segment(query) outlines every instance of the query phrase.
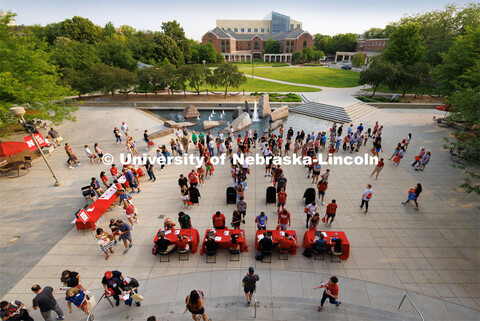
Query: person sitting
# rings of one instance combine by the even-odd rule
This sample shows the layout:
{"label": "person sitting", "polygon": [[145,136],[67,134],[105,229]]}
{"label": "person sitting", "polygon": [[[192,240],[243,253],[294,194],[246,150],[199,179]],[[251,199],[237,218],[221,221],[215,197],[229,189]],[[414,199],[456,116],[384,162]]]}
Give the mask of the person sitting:
{"label": "person sitting", "polygon": [[170,218],[166,218],[164,221],[164,228],[165,230],[174,229],[176,225],[177,224],[173,221],[174,220]]}
{"label": "person sitting", "polygon": [[263,233],[263,238],[258,242],[260,251],[259,252],[260,260],[261,260],[266,256],[271,254],[273,246],[273,242],[270,237],[268,237],[266,232]]}
{"label": "person sitting", "polygon": [[177,235],[178,239],[176,242],[177,251],[185,253],[189,251],[189,244],[190,240],[187,236],[178,234],[180,235]]}
{"label": "person sitting", "polygon": [[175,244],[171,244],[170,240],[165,238],[165,233],[164,231],[160,231],[158,235],[158,239],[155,243],[157,247],[157,253],[163,254],[167,254],[173,251],[174,250],[176,245]]}
{"label": "person sitting", "polygon": [[237,239],[238,239],[238,235],[236,234],[232,234],[231,237],[231,243],[229,249],[230,252],[235,254],[239,252],[240,250],[240,245]]}
{"label": "person sitting", "polygon": [[224,215],[219,211],[217,211],[216,214],[213,215],[212,220],[214,228],[215,229],[226,229],[226,227],[225,223],[226,219]]}
{"label": "person sitting", "polygon": [[342,248],[342,239],[339,238],[335,238],[330,242],[334,243],[332,250],[333,253],[343,253]]}
{"label": "person sitting", "polygon": [[213,237],[209,236],[207,240],[205,246],[206,244],[206,252],[207,256],[212,256],[216,255],[217,247],[217,245]]}
{"label": "person sitting", "polygon": [[292,236],[290,236],[288,232],[286,232],[284,237],[280,238],[279,243],[279,247],[278,247],[280,252],[292,252],[295,248],[297,244],[295,240]]}
{"label": "person sitting", "polygon": [[314,246],[313,248],[314,252],[319,253],[324,253],[326,252],[326,248],[327,242],[324,238],[324,235],[322,234],[321,233],[319,238],[317,237],[316,236]]}

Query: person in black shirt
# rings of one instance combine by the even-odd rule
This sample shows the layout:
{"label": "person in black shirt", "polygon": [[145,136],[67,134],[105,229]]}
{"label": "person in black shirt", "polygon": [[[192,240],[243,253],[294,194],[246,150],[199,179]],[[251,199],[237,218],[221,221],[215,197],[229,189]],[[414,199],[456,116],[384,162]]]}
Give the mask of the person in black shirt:
{"label": "person in black shirt", "polygon": [[290,127],[287,133],[289,137],[293,137],[294,132],[292,128],[293,127]]}
{"label": "person in black shirt", "polygon": [[[139,282],[134,278],[132,278],[126,277],[121,285],[121,287],[125,293],[126,293],[130,292],[130,294],[134,294],[132,293],[138,294],[138,292]],[[134,300],[130,297],[129,299],[125,301],[125,304],[131,306],[133,301]],[[141,307],[141,302],[139,301],[135,303],[137,307]]]}
{"label": "person in black shirt", "polygon": [[76,272],[68,270],[66,270],[62,272],[61,280],[65,287],[75,287],[79,286],[80,282],[80,275]]}
{"label": "person in black shirt", "polygon": [[178,180],[178,184],[180,188],[181,190],[183,186],[186,186],[188,189],[188,181],[186,177],[185,178],[183,174],[180,174],[180,178]]}
{"label": "person in black shirt", "polygon": [[119,295],[123,295],[123,290],[121,287],[123,283],[124,278],[121,272],[117,270],[114,270],[105,272],[102,282],[102,283],[106,291],[110,289],[113,293],[113,297],[116,301],[116,306],[120,306],[119,305],[120,300]]}
{"label": "person in black shirt", "polygon": [[259,241],[260,255],[260,260],[264,258],[265,256],[264,252],[271,252],[273,247],[273,241],[268,237],[266,232],[263,233],[263,238]]}
{"label": "person in black shirt", "polygon": [[53,287],[47,286],[42,289],[40,285],[36,284],[31,287],[31,290],[37,295],[33,300],[33,309],[35,310],[40,309],[41,314],[44,320],[52,320],[51,315],[52,310],[56,312],[57,316],[57,320],[64,320],[65,316],[62,310],[58,304],[52,293],[53,293]]}
{"label": "person in black shirt", "polygon": [[35,321],[29,314],[23,302],[16,300],[11,302],[4,301],[0,302],[0,320],[8,320],[15,321],[19,320],[30,321]]}
{"label": "person in black shirt", "polygon": [[156,244],[158,253],[166,254],[174,250],[175,248],[175,244],[171,244],[170,240],[165,238],[165,232],[161,231],[158,235],[159,236],[155,244]]}
{"label": "person in black shirt", "polygon": [[216,254],[217,246],[217,245],[213,237],[208,237],[208,239],[205,244],[206,244],[206,252],[208,256],[212,256]]}

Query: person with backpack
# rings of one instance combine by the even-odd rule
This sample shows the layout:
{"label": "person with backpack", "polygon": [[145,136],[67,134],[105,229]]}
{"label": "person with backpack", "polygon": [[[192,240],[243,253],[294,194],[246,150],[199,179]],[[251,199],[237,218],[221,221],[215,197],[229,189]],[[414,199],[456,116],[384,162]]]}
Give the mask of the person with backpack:
{"label": "person with backpack", "polygon": [[418,211],[418,198],[422,191],[422,186],[419,182],[415,187],[410,189],[408,193],[408,199],[404,202],[401,203],[404,205],[405,205],[409,203],[410,201],[414,201],[414,202],[416,206],[414,209]]}
{"label": "person with backpack", "polygon": [[199,290],[194,290],[189,293],[191,294],[187,296],[185,300],[186,305],[186,309],[190,312],[191,312],[193,320],[199,320],[196,315],[201,315],[203,321],[207,321],[207,316],[204,308],[205,296],[203,292]]}
{"label": "person with backpack", "polygon": [[372,185],[368,184],[367,187],[367,189],[363,192],[362,197],[362,201],[360,207],[362,210],[363,208],[364,204],[365,206],[365,215],[368,211],[368,209],[369,201],[373,195],[373,190],[371,189]]}
{"label": "person with backpack", "polygon": [[247,275],[243,277],[242,283],[247,301],[247,305],[251,306],[251,301],[253,294],[256,289],[256,282],[260,280],[258,275],[254,273],[254,269],[253,267],[249,267]]}

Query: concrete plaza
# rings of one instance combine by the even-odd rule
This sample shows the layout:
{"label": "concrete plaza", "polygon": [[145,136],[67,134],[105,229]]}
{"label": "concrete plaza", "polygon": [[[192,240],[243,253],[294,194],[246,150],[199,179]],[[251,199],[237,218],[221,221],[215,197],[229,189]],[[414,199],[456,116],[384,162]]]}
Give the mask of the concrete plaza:
{"label": "concrete plaza", "polygon": [[[242,253],[239,262],[230,262],[227,253],[220,251],[216,264],[205,264],[205,255],[192,254],[187,262],[179,262],[175,253],[167,264],[150,254],[155,234],[163,225],[163,217],[173,217],[176,222],[181,203],[177,182],[179,174],[187,174],[193,166],[170,166],[161,171],[159,165],[155,167],[158,180],[154,183],[141,178],[142,193],[133,195],[135,204],[140,214],[140,222],[132,232],[134,245],[128,254],[122,255],[123,245],[117,245],[115,254],[106,262],[91,231],[77,231],[70,222],[74,219],[73,213],[86,203],[79,190],[102,171],[108,172],[109,166],[101,164],[89,165],[83,150],[83,145],[98,142],[104,151],[115,156],[125,151],[125,145],[115,144],[112,129],[126,121],[141,153],[146,149],[141,135],[146,128],[151,132],[163,128],[162,122],[149,114],[130,108],[91,108],[84,106],[76,112],[77,122],[62,124],[58,130],[83,164],[73,169],[68,168],[63,148],[57,149],[49,159],[65,186],[53,188],[53,179],[42,161],[35,164],[28,175],[14,179],[2,179],[1,254],[1,295],[5,300],[20,299],[30,306],[33,295],[29,288],[35,283],[60,288],[60,274],[65,269],[78,270],[85,288],[99,294],[101,278],[106,270],[115,269],[139,280],[145,300],[142,308],[119,308],[112,310],[105,301],[100,304],[96,320],[144,319],[155,313],[159,320],[189,320],[190,315],[182,315],[185,295],[197,287],[207,294],[206,310],[214,320],[253,320],[253,308],[246,308],[240,279],[252,265],[263,278],[258,286],[259,320],[308,320],[321,317],[314,309],[322,294],[313,288],[333,274],[339,277],[340,299],[344,302],[338,309],[327,304],[321,313],[334,320],[413,320],[413,311],[407,303],[400,313],[395,309],[404,293],[409,293],[428,320],[478,320],[480,307],[479,268],[479,204],[477,195],[467,195],[457,187],[465,178],[460,170],[453,168],[447,151],[442,149],[442,137],[449,135],[450,130],[433,125],[432,116],[444,114],[434,110],[380,109],[355,122],[355,128],[361,121],[365,128],[372,127],[377,120],[383,127],[383,156],[387,161],[397,143],[411,131],[413,139],[401,164],[396,168],[388,161],[378,180],[370,178],[371,166],[322,166],[332,169],[325,201],[337,199],[338,211],[332,230],[345,232],[351,245],[349,259],[340,263],[332,263],[327,255],[325,262],[303,257],[301,249],[287,261],[279,261],[274,253],[271,264],[257,262],[254,258],[255,215],[264,210],[270,218],[268,227],[274,229],[276,225],[276,206],[265,204],[265,190],[271,183],[262,166],[252,166],[245,198],[248,204],[246,230],[249,252]],[[200,204],[187,211],[202,239],[206,229],[212,227],[211,216],[217,210],[223,211],[229,222],[234,207],[225,205],[225,189],[232,184],[229,166],[216,166],[215,175],[200,188],[201,197]],[[288,209],[292,216],[292,229],[296,230],[300,245],[305,231],[304,204],[302,198],[305,189],[313,186],[304,166],[289,166],[283,169],[287,179]],[[410,165],[421,146],[432,152],[432,159],[424,172],[415,172]],[[423,186],[419,211],[400,203],[406,199],[408,189],[420,182]],[[374,194],[368,215],[359,209],[360,197],[367,183],[373,184]],[[115,205],[99,225],[107,229],[110,218],[125,218],[122,211]],[[70,320],[85,320],[78,308],[66,317]],[[7,245],[6,241],[15,235],[22,236],[16,243]],[[305,128],[306,132],[328,130],[327,126],[315,128]],[[166,144],[171,137],[154,140],[156,145]],[[35,320],[41,318],[38,312],[33,312]],[[62,298],[61,307],[69,312]],[[368,153],[368,148],[363,147],[360,153]]]}

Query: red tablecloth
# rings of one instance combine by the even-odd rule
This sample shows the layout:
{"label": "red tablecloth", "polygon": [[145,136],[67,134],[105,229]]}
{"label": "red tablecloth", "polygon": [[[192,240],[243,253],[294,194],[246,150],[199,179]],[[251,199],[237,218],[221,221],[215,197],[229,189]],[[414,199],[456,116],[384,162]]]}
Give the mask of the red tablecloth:
{"label": "red tablecloth", "polygon": [[258,246],[259,239],[259,235],[261,235],[265,232],[271,232],[272,234],[272,240],[274,245],[279,243],[279,239],[283,237],[284,237],[285,233],[287,233],[294,238],[297,243],[297,247],[292,247],[290,253],[288,254],[295,255],[296,251],[299,246],[298,245],[297,235],[295,231],[293,230],[257,230],[256,236],[256,240],[255,244],[256,250],[259,250],[259,244]]}
{"label": "red tablecloth", "polygon": [[[89,217],[88,221],[84,224],[81,219],[77,218],[76,223],[77,230],[80,230],[90,228],[95,231],[95,224],[115,201],[118,197],[117,191],[115,186],[113,183],[112,186],[105,191],[86,211],[86,212]],[[124,175],[117,180],[121,183],[125,183],[126,180]]]}
{"label": "red tablecloth", "polygon": [[[193,255],[197,252],[199,243],[199,235],[198,230],[194,229],[171,229],[166,231],[165,232],[165,238],[170,240],[172,244],[173,243],[176,243],[178,239],[178,235],[184,235],[190,238],[190,241],[188,242],[190,246],[190,251]],[[158,239],[158,232],[163,231],[160,228],[155,237],[153,243],[154,241],[155,244]]]}
{"label": "red tablecloth", "polygon": [[[240,245],[240,251],[248,251],[248,247],[247,245],[245,236],[246,236],[244,229],[216,229],[215,232],[215,241],[220,248],[231,248],[231,234],[240,234],[237,240]],[[205,242],[206,242],[207,233],[214,229],[207,229],[204,238],[202,247],[200,253],[203,254],[206,250],[206,246]]]}
{"label": "red tablecloth", "polygon": [[[349,251],[350,245],[345,233],[340,231],[321,231],[327,234],[327,237],[325,237],[325,240],[327,240],[327,251],[329,251],[330,250],[332,246],[331,242],[331,238],[333,238],[335,233],[338,233],[338,239],[339,237],[342,241],[342,245],[341,250],[342,248],[343,254],[339,256],[343,260],[344,260],[348,259],[349,255]],[[310,247],[310,248],[313,246],[315,238],[315,231],[306,231],[304,235],[303,244],[303,248]]]}

